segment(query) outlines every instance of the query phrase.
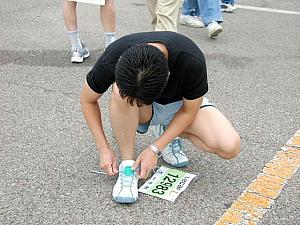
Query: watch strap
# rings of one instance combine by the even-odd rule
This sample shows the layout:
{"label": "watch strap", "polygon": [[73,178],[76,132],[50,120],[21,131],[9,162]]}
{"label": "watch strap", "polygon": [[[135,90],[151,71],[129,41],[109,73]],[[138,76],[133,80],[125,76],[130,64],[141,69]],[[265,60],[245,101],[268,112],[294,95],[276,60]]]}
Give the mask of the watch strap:
{"label": "watch strap", "polygon": [[153,144],[152,144],[149,146],[151,150],[155,153],[158,158],[162,156],[162,152]]}

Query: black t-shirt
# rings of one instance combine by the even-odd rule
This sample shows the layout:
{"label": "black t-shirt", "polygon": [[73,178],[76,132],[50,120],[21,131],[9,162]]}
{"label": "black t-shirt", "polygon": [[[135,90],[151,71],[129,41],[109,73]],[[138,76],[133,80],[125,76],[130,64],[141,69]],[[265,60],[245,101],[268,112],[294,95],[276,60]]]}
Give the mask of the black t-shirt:
{"label": "black t-shirt", "polygon": [[91,89],[97,93],[104,93],[115,81],[115,68],[119,58],[125,50],[133,46],[143,43],[159,42],[164,44],[168,51],[168,63],[170,74],[168,82],[160,97],[154,101],[163,104],[167,104],[184,99],[192,100],[203,96],[208,90],[206,65],[204,56],[200,49],[192,40],[185,36],[174,32],[164,31],[159,32],[146,32],[131,34],[118,39],[109,46],[98,60],[91,71],[87,74],[87,82]]}

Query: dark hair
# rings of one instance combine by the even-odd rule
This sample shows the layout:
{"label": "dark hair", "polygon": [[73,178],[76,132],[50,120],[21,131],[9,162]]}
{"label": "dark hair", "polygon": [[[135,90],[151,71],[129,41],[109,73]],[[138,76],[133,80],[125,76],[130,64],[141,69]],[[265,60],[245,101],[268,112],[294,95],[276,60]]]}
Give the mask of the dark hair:
{"label": "dark hair", "polygon": [[127,100],[132,106],[135,101],[139,107],[143,104],[147,105],[152,104],[155,99],[160,96],[161,93],[166,85],[168,79],[169,71],[167,61],[162,52],[157,48],[153,46],[149,45],[145,43],[131,47],[124,52],[121,56],[116,66],[115,74],[116,78],[116,83],[119,89],[120,96],[123,98],[127,98]]}

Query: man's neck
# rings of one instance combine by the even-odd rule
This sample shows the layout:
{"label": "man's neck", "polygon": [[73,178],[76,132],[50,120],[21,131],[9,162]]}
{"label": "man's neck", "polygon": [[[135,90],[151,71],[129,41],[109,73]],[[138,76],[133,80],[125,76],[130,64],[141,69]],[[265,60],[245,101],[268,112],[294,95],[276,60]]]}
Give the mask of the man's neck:
{"label": "man's neck", "polygon": [[153,43],[149,43],[147,44],[155,47],[159,49],[164,55],[167,60],[168,58],[168,51],[165,45],[159,42],[155,42]]}

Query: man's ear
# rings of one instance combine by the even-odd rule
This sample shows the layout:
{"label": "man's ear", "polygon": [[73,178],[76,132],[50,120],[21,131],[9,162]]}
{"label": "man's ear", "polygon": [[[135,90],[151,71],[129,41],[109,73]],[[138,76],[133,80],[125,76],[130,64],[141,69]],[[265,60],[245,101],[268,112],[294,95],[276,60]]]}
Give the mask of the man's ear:
{"label": "man's ear", "polygon": [[115,81],[112,85],[112,90],[120,92],[119,91],[119,89]]}

